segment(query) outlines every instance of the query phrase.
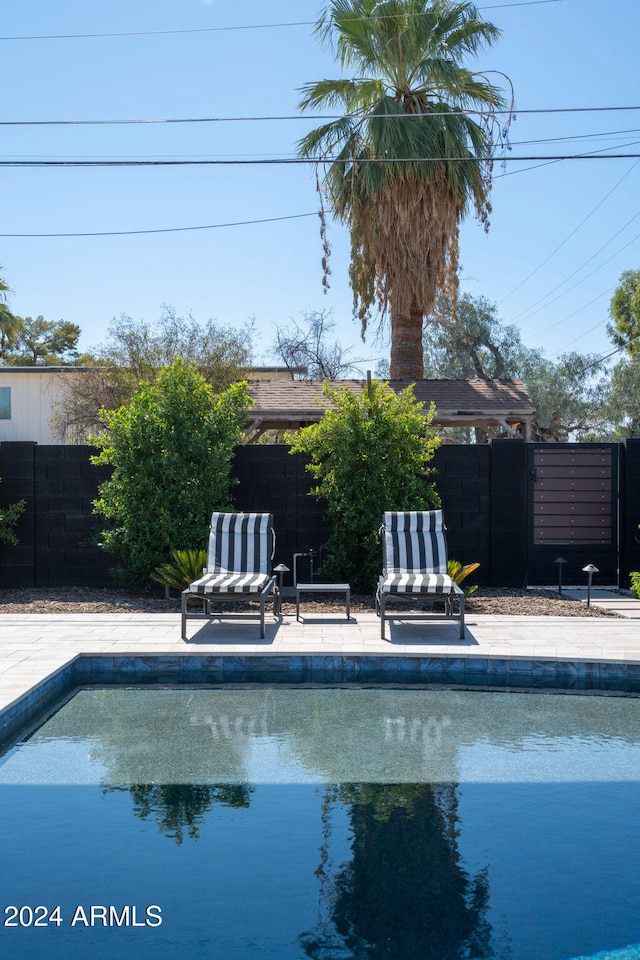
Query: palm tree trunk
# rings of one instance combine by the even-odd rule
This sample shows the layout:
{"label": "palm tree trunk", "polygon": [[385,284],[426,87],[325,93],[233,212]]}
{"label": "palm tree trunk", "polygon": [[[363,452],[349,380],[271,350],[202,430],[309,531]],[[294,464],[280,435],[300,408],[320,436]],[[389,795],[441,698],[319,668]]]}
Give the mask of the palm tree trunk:
{"label": "palm tree trunk", "polygon": [[414,381],[424,379],[423,342],[422,338],[423,326],[423,317],[422,310],[414,305],[407,313],[391,317],[390,379],[408,379]]}

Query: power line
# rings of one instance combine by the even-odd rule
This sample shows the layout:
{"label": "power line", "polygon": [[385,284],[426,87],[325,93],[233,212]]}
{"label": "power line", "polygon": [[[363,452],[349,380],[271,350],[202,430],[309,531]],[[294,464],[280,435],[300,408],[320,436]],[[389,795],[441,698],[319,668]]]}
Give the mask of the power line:
{"label": "power line", "polygon": [[[592,363],[588,364],[583,368],[584,372],[597,367],[605,361],[624,350],[630,345],[640,339],[640,334],[629,339],[623,346],[616,347],[608,353],[602,355],[596,358]],[[592,332],[599,327],[603,325],[606,321],[601,321],[595,325],[579,337],[567,344],[561,349],[563,350],[577,342],[585,336]],[[562,353],[558,352],[553,356],[558,359]]]}
{"label": "power line", "polygon": [[[167,124],[294,121],[309,120],[317,121],[374,119],[379,120],[413,120],[425,118],[480,115],[483,111],[475,110],[449,110],[420,113],[403,113],[380,116],[368,114],[303,114],[272,116],[246,116],[167,118],[102,119],[62,120],[0,120],[0,126],[47,126],[144,125]],[[492,115],[499,116],[581,113],[631,112],[640,110],[640,105],[596,107],[535,108],[494,110]]]}
{"label": "power line", "polygon": [[[61,35],[21,35],[0,37],[0,41],[50,40],[73,39],[93,39],[127,37],[210,33],[265,29],[274,29],[307,26],[315,26],[316,21],[293,21],[295,22],[272,23],[195,28],[190,28],[144,31],[111,32]],[[564,2],[564,0],[519,0],[519,2],[487,5],[477,9],[498,9],[546,4],[551,3]],[[365,20],[376,20],[391,19],[389,15],[375,15]],[[414,17],[425,15],[421,13],[408,14]],[[348,18],[354,20],[361,20],[365,18]]]}
{"label": "power line", "polygon": [[[561,299],[587,279],[592,276],[637,240],[640,239],[640,233],[636,235],[582,279],[578,281],[555,298],[537,309],[532,309],[545,300],[564,285],[578,273],[599,254],[635,220],[640,216],[640,211],[638,211],[611,237],[592,255],[559,284],[528,308],[512,319],[515,321],[530,320],[532,316],[547,308],[553,303]],[[538,332],[537,336],[558,325],[555,324]]]}
{"label": "power line", "polygon": [[[257,158],[253,159],[122,160],[0,160],[0,167],[110,167],[191,166],[303,165],[324,163],[333,164],[339,163],[352,164],[352,159],[328,158],[320,160],[309,158]],[[606,154],[591,153],[587,154],[548,156],[509,156],[497,158],[457,157],[428,157],[406,158],[364,158],[356,161],[356,165],[386,164],[441,163],[473,163],[492,160],[499,163],[506,162],[588,160],[640,159],[640,153]]]}
{"label": "power line", "polygon": [[[614,186],[590,211],[583,219],[553,251],[532,271],[499,302],[503,303],[530,280],[580,229],[607,200],[638,165],[637,159]],[[527,314],[533,307],[531,307],[522,312]],[[535,307],[540,300],[532,306]],[[552,289],[551,293],[556,292]],[[542,298],[546,300],[546,296]]]}
{"label": "power line", "polygon": [[61,233],[1,233],[0,238],[48,238],[113,236],[155,234],[207,230],[230,227],[268,223],[318,216],[317,212],[285,216],[223,223],[219,224],[166,228],[118,231],[75,232]]}
{"label": "power line", "polygon": [[[616,288],[612,286],[588,302],[557,322],[547,329],[550,329],[563,323],[572,318],[598,301]],[[570,346],[574,341],[572,341],[563,348],[561,349],[566,349],[566,346]]]}
{"label": "power line", "polygon": [[[111,156],[105,159],[220,159],[225,158],[244,159],[261,157],[266,155],[255,153],[234,153],[230,152],[223,154],[218,153],[176,154],[158,153],[126,156],[122,154]],[[510,147],[543,144],[548,143],[587,140],[623,139],[623,135],[640,133],[640,128],[633,128],[625,130],[551,138],[523,141],[509,141]],[[0,154],[0,158],[11,159],[99,159],[97,154],[72,154],[68,155],[32,154],[18,153],[20,154]],[[274,152],[265,156],[269,159],[289,156],[284,152]],[[625,147],[634,145],[640,141],[633,141],[621,145]],[[612,148],[601,148],[605,150]]]}
{"label": "power line", "polygon": [[[590,334],[595,330],[602,326],[606,321],[600,321],[564,346],[554,356],[559,357],[568,347],[572,346],[579,341]],[[590,369],[595,366],[597,366],[620,349],[618,347],[617,350],[603,357],[598,357],[593,364],[589,364],[585,369]]]}
{"label": "power line", "polygon": [[569,135],[561,137],[543,138],[531,140],[520,140],[516,141],[509,139],[509,146],[518,146],[531,145],[556,142],[566,142],[593,139],[597,140],[602,139],[625,137],[630,134],[636,134],[640,132],[640,128],[631,128],[629,129],[603,132],[599,133],[588,133],[576,135]]}

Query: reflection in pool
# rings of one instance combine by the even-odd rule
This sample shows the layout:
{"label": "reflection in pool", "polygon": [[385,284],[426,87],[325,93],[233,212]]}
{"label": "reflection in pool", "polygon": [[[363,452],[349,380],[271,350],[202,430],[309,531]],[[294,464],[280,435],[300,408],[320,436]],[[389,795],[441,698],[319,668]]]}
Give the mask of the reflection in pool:
{"label": "reflection in pool", "polygon": [[[640,942],[640,698],[396,689],[253,688],[81,690],[28,740],[0,758],[0,814],[2,822],[0,906],[28,907],[0,930],[0,952],[12,958],[160,958],[371,960],[564,960]],[[45,921],[35,925],[35,907],[47,907]]]}

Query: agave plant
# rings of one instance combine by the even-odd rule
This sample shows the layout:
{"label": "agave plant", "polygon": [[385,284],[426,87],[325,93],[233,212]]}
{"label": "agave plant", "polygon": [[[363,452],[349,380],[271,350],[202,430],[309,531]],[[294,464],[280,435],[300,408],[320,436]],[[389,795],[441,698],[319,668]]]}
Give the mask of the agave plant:
{"label": "agave plant", "polygon": [[[472,563],[463,566],[461,562],[452,559],[447,562],[448,575],[453,579],[455,583],[459,585],[472,573],[481,566],[479,562]],[[465,598],[467,598],[478,589],[477,585],[472,585],[465,588]]]}
{"label": "agave plant", "polygon": [[188,550],[176,550],[172,552],[173,563],[169,563],[156,567],[155,572],[151,574],[152,579],[164,585],[167,593],[170,587],[181,591],[201,576],[207,561],[207,551],[200,549],[190,549]]}

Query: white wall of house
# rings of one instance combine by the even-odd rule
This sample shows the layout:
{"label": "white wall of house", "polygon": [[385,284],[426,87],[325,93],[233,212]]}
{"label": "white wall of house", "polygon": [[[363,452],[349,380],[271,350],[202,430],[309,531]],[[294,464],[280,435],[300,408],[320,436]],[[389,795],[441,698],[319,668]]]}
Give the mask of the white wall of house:
{"label": "white wall of house", "polygon": [[[41,444],[60,444],[64,441],[53,433],[50,423],[54,406],[61,393],[64,378],[67,374],[66,368],[52,367],[8,367],[0,367],[0,441],[34,441]],[[77,372],[78,368],[67,368]]]}

